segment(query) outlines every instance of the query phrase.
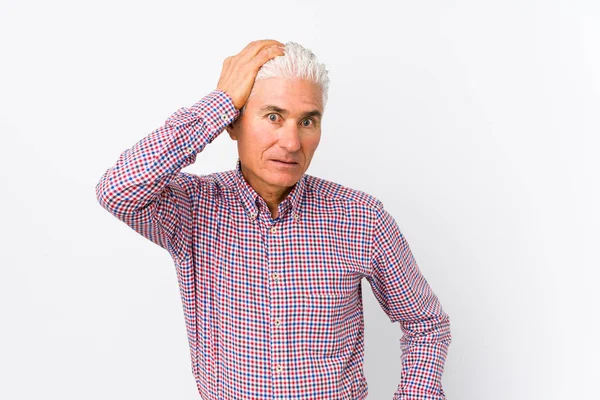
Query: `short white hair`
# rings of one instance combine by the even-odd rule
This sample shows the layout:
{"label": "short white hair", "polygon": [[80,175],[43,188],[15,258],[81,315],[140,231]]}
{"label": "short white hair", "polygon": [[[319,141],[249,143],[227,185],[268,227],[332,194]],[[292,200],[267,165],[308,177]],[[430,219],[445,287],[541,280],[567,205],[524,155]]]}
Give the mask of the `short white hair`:
{"label": "short white hair", "polygon": [[[254,81],[271,78],[304,79],[316,84],[322,89],[323,110],[327,102],[329,85],[328,71],[323,63],[319,62],[315,54],[310,50],[294,42],[286,42],[284,49],[284,55],[274,57],[261,66]],[[242,111],[246,108],[244,104]],[[253,88],[250,95],[255,90]]]}

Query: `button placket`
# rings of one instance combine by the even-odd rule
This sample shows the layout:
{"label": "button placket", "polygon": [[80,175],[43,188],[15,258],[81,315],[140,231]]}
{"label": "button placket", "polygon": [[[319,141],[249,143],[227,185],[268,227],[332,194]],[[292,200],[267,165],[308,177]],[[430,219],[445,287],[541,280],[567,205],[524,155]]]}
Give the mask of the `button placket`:
{"label": "button placket", "polygon": [[[285,309],[281,307],[278,300],[275,299],[280,297],[278,295],[274,295],[274,301],[271,311],[273,316],[272,325],[273,334],[277,336],[286,334],[283,329],[285,317]],[[278,244],[280,240],[280,236],[278,235],[280,227],[278,223],[271,220],[270,225],[267,225],[267,237],[271,235],[271,239],[267,241],[270,246],[274,246],[275,249],[279,249]],[[282,274],[272,270],[278,268],[278,263],[273,263],[270,275],[272,288],[274,292],[280,292],[278,287],[282,280]],[[277,358],[273,358],[274,366],[274,372],[275,376],[280,376],[284,373],[283,364],[277,362],[282,360]],[[279,259],[279,255],[276,250],[273,254],[274,259]],[[267,212],[266,216],[270,216]]]}

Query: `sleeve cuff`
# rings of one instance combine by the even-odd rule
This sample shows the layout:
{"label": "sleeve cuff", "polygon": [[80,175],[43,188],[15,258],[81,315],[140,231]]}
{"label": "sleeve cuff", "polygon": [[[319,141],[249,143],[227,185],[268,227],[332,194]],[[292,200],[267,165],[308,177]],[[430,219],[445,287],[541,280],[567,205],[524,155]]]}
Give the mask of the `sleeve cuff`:
{"label": "sleeve cuff", "polygon": [[240,115],[240,111],[236,109],[230,96],[225,92],[221,90],[214,90],[205,96],[199,101],[190,107],[183,107],[176,111],[167,121],[167,123],[177,129],[180,135],[180,145],[176,147],[181,149],[186,157],[194,156],[210,143],[230,124]]}
{"label": "sleeve cuff", "polygon": [[217,130],[221,131],[238,117],[241,112],[234,107],[232,98],[225,92],[221,90],[214,90],[190,108],[192,112],[198,115],[202,115],[207,126],[213,130]]}

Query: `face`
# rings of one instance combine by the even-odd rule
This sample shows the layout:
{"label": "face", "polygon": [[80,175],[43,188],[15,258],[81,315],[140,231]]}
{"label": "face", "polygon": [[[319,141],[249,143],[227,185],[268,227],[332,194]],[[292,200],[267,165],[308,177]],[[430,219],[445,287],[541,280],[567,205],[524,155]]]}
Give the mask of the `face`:
{"label": "face", "polygon": [[321,132],[321,119],[323,112],[321,88],[317,84],[301,79],[290,80],[283,78],[269,78],[255,82],[252,94],[246,103],[246,108],[240,117],[227,129],[232,139],[237,141],[238,151],[243,175],[250,185],[263,197],[286,195],[308,168],[320,140]]}

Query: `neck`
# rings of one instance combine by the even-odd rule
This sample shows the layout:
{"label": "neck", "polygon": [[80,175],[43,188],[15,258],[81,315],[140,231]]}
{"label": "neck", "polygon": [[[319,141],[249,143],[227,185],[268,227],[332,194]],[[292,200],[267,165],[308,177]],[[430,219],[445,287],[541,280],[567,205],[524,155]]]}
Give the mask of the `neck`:
{"label": "neck", "polygon": [[278,207],[281,202],[285,199],[291,190],[291,188],[287,188],[283,191],[261,193],[255,188],[260,197],[265,201],[271,213],[273,219],[277,218],[278,214]]}
{"label": "neck", "polygon": [[278,206],[287,196],[291,191],[294,186],[281,188],[279,187],[275,187],[265,184],[262,180],[249,178],[242,167],[241,169],[243,177],[246,181],[266,203],[271,213],[273,219],[277,218],[278,214]]}

